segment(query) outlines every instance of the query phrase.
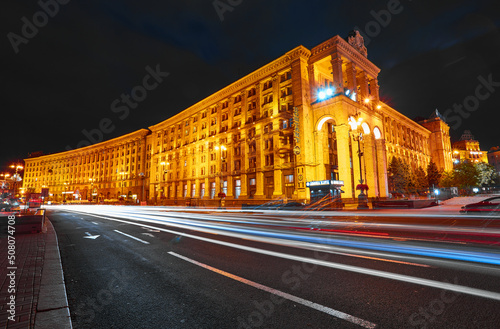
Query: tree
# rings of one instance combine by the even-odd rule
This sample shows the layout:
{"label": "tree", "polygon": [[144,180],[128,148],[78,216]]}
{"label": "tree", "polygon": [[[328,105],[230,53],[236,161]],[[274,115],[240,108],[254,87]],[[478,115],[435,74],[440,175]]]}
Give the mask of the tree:
{"label": "tree", "polygon": [[442,173],[441,178],[438,185],[444,187],[453,187],[457,185],[455,185],[454,176],[454,171],[452,170],[448,171],[446,171]]}
{"label": "tree", "polygon": [[478,185],[483,186],[496,183],[495,182],[496,177],[497,179],[497,174],[494,166],[481,162],[475,164],[475,167],[478,174]]}
{"label": "tree", "polygon": [[455,170],[453,176],[453,180],[457,187],[461,189],[469,189],[474,186],[477,186],[479,182],[479,174],[474,164],[468,161],[464,161],[455,166]]}
{"label": "tree", "polygon": [[392,157],[389,165],[388,172],[388,178],[389,188],[391,192],[396,193],[403,193],[405,187],[404,178],[404,174],[402,166],[402,163],[400,159],[396,157]]}
{"label": "tree", "polygon": [[439,186],[442,174],[438,169],[435,163],[431,161],[427,167],[427,176],[428,186],[431,187]]}
{"label": "tree", "polygon": [[428,179],[426,174],[422,167],[419,166],[419,167],[415,169],[414,175],[415,179],[415,186],[418,193],[420,193],[425,191],[429,189]]}

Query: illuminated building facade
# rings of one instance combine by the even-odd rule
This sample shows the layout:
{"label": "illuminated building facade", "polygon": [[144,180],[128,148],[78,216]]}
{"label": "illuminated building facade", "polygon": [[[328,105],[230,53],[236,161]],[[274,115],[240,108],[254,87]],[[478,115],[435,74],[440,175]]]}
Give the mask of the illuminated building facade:
{"label": "illuminated building facade", "polygon": [[481,151],[479,141],[475,140],[474,137],[469,130],[465,130],[461,137],[459,141],[452,143],[453,155],[453,163],[457,164],[464,161],[468,161],[474,163],[481,162],[488,163],[488,152],[484,151]]}
{"label": "illuminated building facade", "polygon": [[498,176],[500,176],[500,147],[498,146],[494,147],[493,146],[487,154],[489,164],[495,167],[495,171],[496,171]]}
{"label": "illuminated building facade", "polygon": [[90,200],[99,201],[119,199],[122,194],[130,199],[141,198],[143,191],[143,186],[148,186],[147,138],[149,132],[146,128],[97,144],[65,152],[25,159],[25,172],[23,186],[26,192],[35,192],[40,193],[42,188],[49,188],[49,200],[57,201]]}
{"label": "illuminated building facade", "polygon": [[[172,205],[185,199],[214,200],[225,194],[227,205],[260,202],[273,199],[309,200],[311,194],[305,182],[327,180],[343,180],[343,199],[355,198],[355,188],[361,178],[369,186],[368,197],[384,197],[388,196],[387,167],[390,158],[396,155],[413,166],[425,168],[433,160],[440,169],[448,170],[452,168],[451,146],[449,136],[449,128],[439,114],[418,123],[406,117],[379,99],[378,68],[368,60],[362,37],[353,31],[347,39],[336,36],[311,49],[300,46],[170,118],[136,133],[142,151],[141,165],[147,167],[146,173],[150,200]],[[83,175],[76,181],[88,185],[87,179],[95,177],[108,187],[104,192],[116,196],[122,167],[119,156],[117,164],[75,172]],[[98,157],[119,153],[118,145],[132,138],[125,136],[119,141],[112,140],[108,148],[102,146],[107,142],[49,156],[60,160],[84,158],[84,154],[93,154]],[[64,181],[77,179],[68,168],[91,164],[72,161],[57,181],[57,192],[62,192]],[[47,169],[38,169],[31,178],[54,184],[54,179],[47,181]],[[139,182],[136,177],[139,170],[135,170],[127,179],[137,192]],[[40,158],[26,159],[27,168],[29,162],[42,163]]]}

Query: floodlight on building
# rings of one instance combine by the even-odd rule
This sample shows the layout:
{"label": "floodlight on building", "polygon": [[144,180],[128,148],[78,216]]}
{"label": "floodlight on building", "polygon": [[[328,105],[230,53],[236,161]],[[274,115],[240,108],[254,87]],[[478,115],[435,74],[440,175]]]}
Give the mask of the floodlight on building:
{"label": "floodlight on building", "polygon": [[381,105],[377,105],[377,109],[381,109],[382,106]]}
{"label": "floodlight on building", "polygon": [[318,97],[320,100],[324,100],[326,97],[326,92],[324,91],[319,91],[318,93]]}
{"label": "floodlight on building", "polygon": [[365,104],[367,104],[371,101],[370,100],[369,98],[365,98],[364,101]]}

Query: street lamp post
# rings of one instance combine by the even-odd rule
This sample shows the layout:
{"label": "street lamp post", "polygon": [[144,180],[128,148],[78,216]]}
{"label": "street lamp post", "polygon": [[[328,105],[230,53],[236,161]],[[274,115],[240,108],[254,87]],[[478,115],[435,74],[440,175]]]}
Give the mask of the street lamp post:
{"label": "street lamp post", "polygon": [[[168,172],[168,167],[170,164],[169,162],[165,162],[163,161],[159,164],[162,165],[162,181],[161,186],[162,196],[162,200],[165,196],[165,189],[166,181],[165,176]],[[167,169],[165,169],[165,166],[167,166]]]}
{"label": "street lamp post", "polygon": [[20,177],[18,173],[19,170],[23,170],[24,169],[22,165],[18,164],[14,164],[16,165],[12,165],[9,167],[15,169],[15,173],[12,177],[13,181],[13,189],[14,197],[16,197],[17,193],[16,194],[17,181],[21,180],[20,179]]}
{"label": "street lamp post", "polygon": [[67,182],[64,182],[64,201],[62,202],[66,203],[66,196],[67,192],[68,184]]}
{"label": "street lamp post", "polygon": [[140,201],[144,201],[144,184],[145,174],[142,172],[140,172],[139,175],[141,177],[142,185],[141,197]]}
{"label": "street lamp post", "polygon": [[89,178],[89,179],[91,186],[91,200],[94,201],[94,189],[93,187],[95,179],[93,178]]}
{"label": "street lamp post", "polygon": [[353,140],[357,142],[358,150],[359,170],[360,176],[359,183],[356,188],[356,190],[360,190],[360,194],[358,196],[358,209],[368,209],[368,201],[367,196],[364,192],[368,190],[368,185],[363,181],[362,162],[363,152],[361,149],[361,142],[363,139],[363,135],[367,135],[371,132],[367,124],[363,125],[361,117],[357,113],[355,117],[349,117],[349,125],[351,126],[351,130],[353,138]]}
{"label": "street lamp post", "polygon": [[122,178],[121,187],[121,193],[120,197],[122,197],[124,192],[123,187],[124,189],[124,184],[125,176],[126,172],[125,171],[121,171],[120,174]]}
{"label": "street lamp post", "polygon": [[223,165],[225,161],[224,153],[227,149],[224,144],[219,146],[215,146],[215,150],[220,150],[220,157],[221,161],[220,170],[220,187],[219,198],[220,196],[219,204],[220,208],[224,208],[224,199],[227,195],[223,192],[224,188],[223,166]]}

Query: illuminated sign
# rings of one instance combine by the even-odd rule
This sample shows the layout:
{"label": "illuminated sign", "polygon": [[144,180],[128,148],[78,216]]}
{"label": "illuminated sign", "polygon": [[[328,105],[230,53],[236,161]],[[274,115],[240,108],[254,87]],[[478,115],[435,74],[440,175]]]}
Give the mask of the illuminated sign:
{"label": "illuminated sign", "polygon": [[306,187],[317,186],[324,186],[335,185],[339,185],[343,186],[344,184],[344,182],[343,181],[335,180],[324,180],[322,181],[316,181],[306,182]]}
{"label": "illuminated sign", "polygon": [[300,147],[300,122],[299,111],[298,107],[294,107],[293,110],[293,116],[294,136],[294,141],[295,145],[293,149],[293,153],[298,156],[301,152]]}

